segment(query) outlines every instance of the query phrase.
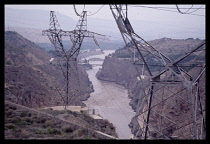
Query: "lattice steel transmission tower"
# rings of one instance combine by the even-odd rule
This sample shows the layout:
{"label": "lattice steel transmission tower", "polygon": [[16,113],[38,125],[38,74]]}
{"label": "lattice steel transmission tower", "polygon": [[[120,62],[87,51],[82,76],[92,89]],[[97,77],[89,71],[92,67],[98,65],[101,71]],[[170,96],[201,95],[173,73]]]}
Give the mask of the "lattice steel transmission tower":
{"label": "lattice steel transmission tower", "polygon": [[[73,96],[70,97],[70,91],[73,88],[69,86],[69,80],[70,82],[69,76],[71,72],[69,68],[73,68],[77,69],[77,58],[84,38],[87,37],[93,38],[94,42],[98,45],[94,35],[96,35],[105,36],[103,35],[88,31],[87,28],[87,12],[83,11],[81,14],[78,22],[75,29],[72,31],[63,31],[60,26],[55,14],[54,11],[50,11],[50,25],[48,30],[46,30],[42,31],[42,35],[48,36],[49,39],[54,46],[58,56],[58,63],[63,74],[65,81],[66,85],[65,86],[65,96],[62,96],[61,92],[60,94],[64,101],[64,107],[66,110],[66,107],[70,104],[73,97]],[[62,42],[62,37],[65,36],[69,37],[72,43],[72,45],[70,49],[64,48],[64,46]],[[79,84],[79,79],[77,79],[77,83],[75,83],[75,86],[80,87]],[[77,89],[78,94],[80,90],[81,89]],[[76,95],[75,92],[73,95]]]}
{"label": "lattice steel transmission tower", "polygon": [[[128,19],[127,12],[127,5],[110,5],[110,8],[121,34],[127,48],[132,55],[135,66],[139,74],[138,78],[141,88],[137,105],[136,114],[133,118],[134,124],[132,131],[136,138],[145,139],[206,139],[205,98],[205,90],[201,86],[200,80],[205,73],[206,66],[205,63],[205,39],[200,44],[190,51],[174,61],[170,60],[167,56],[160,52],[138,35],[134,31]],[[144,68],[145,70],[144,75],[141,75]]]}

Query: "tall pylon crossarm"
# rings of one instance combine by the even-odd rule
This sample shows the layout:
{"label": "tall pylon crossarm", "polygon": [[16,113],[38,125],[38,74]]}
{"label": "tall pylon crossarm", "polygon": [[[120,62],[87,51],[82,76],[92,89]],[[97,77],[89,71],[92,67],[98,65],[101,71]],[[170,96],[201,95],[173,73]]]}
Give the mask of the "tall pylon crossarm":
{"label": "tall pylon crossarm", "polygon": [[50,19],[49,30],[56,31],[57,34],[59,30],[60,32],[61,28],[59,24],[58,20],[54,12],[55,11],[50,11]]}
{"label": "tall pylon crossarm", "polygon": [[[176,71],[172,69],[173,65],[173,61],[162,53],[156,49],[142,38],[135,33],[127,17],[127,10],[125,7],[124,9],[122,5],[110,5],[110,8],[117,24],[122,36],[124,41],[126,45],[134,54],[135,50],[137,50],[139,55],[138,59],[136,56],[137,61],[133,62],[136,64],[145,66],[148,73],[147,75],[151,78],[151,80],[154,78],[160,77],[160,74],[162,74],[162,72],[170,71],[176,75],[181,81],[185,81],[185,79],[180,73],[180,71]],[[155,66],[159,68],[159,72],[157,75],[157,72],[153,71],[153,70]],[[187,82],[184,84],[189,85],[190,83],[191,82]]]}
{"label": "tall pylon crossarm", "polygon": [[[64,77],[65,87],[65,98],[63,98],[64,102],[64,108],[66,109],[68,105],[69,105],[76,94],[77,93],[79,94],[80,91],[78,89],[76,93],[74,91],[73,96],[69,92],[75,88],[71,87],[70,87],[69,83],[70,77],[69,78],[71,71],[69,70],[76,68],[77,70],[77,59],[84,37],[92,37],[96,42],[94,35],[94,33],[92,32],[87,31],[87,12],[83,11],[81,15],[79,15],[80,17],[75,29],[72,31],[63,31],[60,26],[55,14],[54,11],[50,11],[50,25],[48,30],[46,30],[42,31],[42,35],[46,35],[54,46],[57,53],[60,57],[58,57],[58,65],[59,65]],[[64,49],[64,45],[62,43],[62,36],[68,36],[72,42],[72,46],[68,49]],[[78,82],[79,84],[79,79]]]}
{"label": "tall pylon crossarm", "polygon": [[68,53],[68,59],[73,60],[75,60],[76,62],[80,49],[80,48],[82,44],[84,38],[87,32],[87,12],[85,11],[84,10],[80,16],[79,20],[74,31],[73,32],[73,38],[71,38],[71,40],[73,44],[71,48],[67,53]]}
{"label": "tall pylon crossarm", "polygon": [[49,29],[47,30],[42,31],[42,35],[44,35],[48,36],[49,39],[54,46],[56,51],[58,52],[56,53],[60,56],[64,56],[65,54],[65,50],[62,43],[62,32],[63,32],[60,27],[58,20],[56,17],[55,13],[53,12],[55,11],[50,11],[50,22]]}
{"label": "tall pylon crossarm", "polygon": [[[153,74],[150,67],[149,67],[147,63],[148,59],[148,58],[144,56],[148,54],[150,55],[154,55],[153,56],[156,60],[157,62],[158,60],[161,65],[162,60],[160,56],[159,58],[158,56],[160,55],[160,52],[157,53],[157,49],[156,51],[152,51],[147,48],[145,48],[146,43],[135,33],[128,19],[125,15],[125,12],[122,11],[127,9],[123,9],[122,5],[110,5],[110,8],[115,19],[122,36],[124,41],[126,45],[126,46],[133,45],[134,45],[134,47],[130,46],[130,48],[133,48],[138,51],[138,52],[140,56],[139,60],[143,61],[142,62],[141,64],[144,64],[148,72],[150,77],[154,75]],[[146,51],[144,53],[143,55],[142,51]],[[157,59],[154,57],[158,57]]]}
{"label": "tall pylon crossarm", "polygon": [[104,35],[92,32],[87,30],[87,11],[83,11],[82,14],[81,14],[78,22],[75,29],[72,32],[71,40],[73,44],[71,48],[67,53],[68,53],[68,58],[71,60],[77,60],[78,55],[80,51],[80,48],[82,44],[84,38],[86,37],[93,38],[94,42],[99,46],[95,38],[95,35],[104,36],[106,35]]}
{"label": "tall pylon crossarm", "polygon": [[[140,95],[139,100],[143,99],[144,102],[139,101],[137,111],[135,117],[138,121],[139,129],[135,135],[138,137],[144,137],[144,139],[158,139],[167,138],[171,139],[176,138],[187,139],[185,138],[194,139],[205,138],[205,113],[202,113],[203,107],[202,105],[206,99],[200,96],[200,90],[197,86],[199,81],[205,70],[205,60],[202,59],[205,57],[205,49],[200,48],[205,44],[202,43],[188,53],[185,54],[176,60],[174,62],[164,55],[135,33],[127,17],[127,5],[124,9],[122,5],[110,5],[110,8],[121,34],[127,49],[133,52],[135,64],[140,65],[143,70],[146,66],[147,73],[146,76],[150,77],[150,88],[151,94],[149,91]],[[195,62],[196,59],[191,60],[193,71],[198,73],[192,75],[184,69],[185,66],[189,67],[191,63],[185,63],[189,56],[198,57],[197,61]],[[187,116],[180,106],[181,105],[188,111]],[[135,132],[137,126],[134,125],[133,129]],[[135,55],[135,50],[138,50],[138,55]],[[141,82],[145,83],[143,79],[140,78]],[[153,69],[152,66],[154,66],[159,69]],[[202,50],[204,53],[200,53]],[[135,61],[136,57],[138,61]],[[141,89],[142,92],[145,89]]]}
{"label": "tall pylon crossarm", "polygon": [[80,14],[80,18],[75,28],[75,30],[80,31],[78,32],[83,32],[87,30],[87,11],[83,11],[81,15]]}

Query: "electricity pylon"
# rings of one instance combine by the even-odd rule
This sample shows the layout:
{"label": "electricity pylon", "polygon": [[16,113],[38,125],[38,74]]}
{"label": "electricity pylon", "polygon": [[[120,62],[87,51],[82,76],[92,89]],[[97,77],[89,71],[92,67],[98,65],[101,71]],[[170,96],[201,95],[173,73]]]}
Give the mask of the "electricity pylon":
{"label": "electricity pylon", "polygon": [[[70,88],[69,83],[70,67],[78,69],[77,68],[77,58],[84,38],[87,37],[93,38],[94,42],[98,45],[94,35],[96,35],[105,36],[103,35],[88,31],[87,28],[87,12],[83,11],[80,17],[75,29],[72,31],[63,31],[60,27],[59,23],[54,12],[55,11],[50,11],[50,25],[48,30],[46,30],[42,31],[42,35],[48,36],[49,39],[54,46],[58,56],[58,62],[61,70],[62,70],[66,85],[65,84],[66,89],[65,92],[65,97],[63,97],[65,110],[69,103],[72,99],[72,97],[71,96],[69,100],[69,90]],[[62,36],[66,36],[70,38],[72,45],[70,49],[68,49],[64,48],[64,46],[62,42]],[[78,85],[75,83],[76,86],[79,87],[79,78],[78,81]],[[63,66],[64,64],[65,68],[64,70]]]}
{"label": "electricity pylon", "polygon": [[[192,50],[181,57],[174,61],[171,60],[135,33],[128,19],[127,12],[127,6],[119,5],[110,5],[111,11],[119,29],[126,46],[134,58],[133,59],[139,74],[138,78],[140,81],[140,92],[137,104],[136,115],[131,119],[137,123],[133,126],[132,131],[136,138],[145,139],[171,139],[175,138],[180,139],[205,139],[206,135],[205,105],[205,96],[201,97],[200,85],[199,81],[205,70],[205,40]],[[144,78],[141,75],[142,71],[145,66]],[[194,59],[190,62],[186,59],[192,58],[193,55]]]}

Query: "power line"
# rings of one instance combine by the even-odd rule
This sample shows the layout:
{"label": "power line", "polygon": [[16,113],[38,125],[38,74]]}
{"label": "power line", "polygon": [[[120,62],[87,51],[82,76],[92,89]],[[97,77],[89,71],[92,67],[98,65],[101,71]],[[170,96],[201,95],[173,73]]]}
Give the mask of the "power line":
{"label": "power line", "polygon": [[[19,23],[21,23],[27,25],[27,24],[30,25],[37,26],[38,28],[38,25],[39,27],[38,22],[43,23],[50,23],[47,21],[39,20],[24,18],[11,16],[9,15],[5,16],[8,17],[12,18],[13,19],[8,19],[8,18],[4,21],[13,21]],[[112,28],[113,28],[113,27],[105,25],[102,26],[98,25],[92,25],[88,24],[88,25],[90,28],[93,27],[99,27],[110,28],[108,29]],[[176,25],[172,24],[166,24],[167,26],[171,25],[170,26],[183,28],[190,29],[195,29],[197,28],[192,28],[181,26]],[[143,20],[145,21],[139,21],[139,22],[154,23],[159,25],[163,25],[161,23],[148,21]],[[110,36],[113,38],[115,37],[116,38],[122,38],[119,36]],[[69,25],[74,26],[72,23],[69,23]],[[38,23],[31,23],[31,21],[36,22]],[[25,22],[21,21],[22,20],[25,20],[28,22],[23,21]],[[20,21],[15,21],[17,20],[21,20]],[[139,27],[139,25],[135,26],[138,27]],[[64,18],[66,18],[65,16]],[[16,20],[14,20],[15,18]],[[164,28],[165,30],[165,27]]]}
{"label": "power line", "polygon": [[187,12],[193,8],[193,3],[190,8],[185,12]]}
{"label": "power line", "polygon": [[[48,21],[43,21],[31,19],[18,18],[18,19],[29,20],[30,21],[36,21],[43,22],[43,23]],[[102,26],[94,25],[90,25],[88,26],[101,27],[105,27],[110,28],[112,27]],[[164,8],[162,7],[148,7],[151,8]],[[98,12],[104,5],[102,7],[98,9],[98,11],[94,13],[94,14]],[[133,6],[136,7],[146,7],[144,6]],[[17,19],[17,18],[18,17],[12,17],[15,18]],[[147,21],[150,23],[152,22]],[[83,10],[85,7],[84,5],[84,7]],[[11,17],[13,16],[8,16]],[[197,7],[196,9],[198,9]],[[64,18],[66,18],[65,16]],[[189,9],[189,8],[188,7],[188,9]],[[175,11],[174,10],[174,12],[175,12]],[[176,12],[177,12],[177,11],[176,10]],[[93,15],[93,14],[92,13],[92,15]],[[73,25],[73,24],[72,23],[72,25]]]}
{"label": "power line", "polygon": [[85,5],[84,3],[83,12],[85,9]]}
{"label": "power line", "polygon": [[[110,119],[108,115],[105,111],[104,108],[106,109],[107,108],[111,109],[108,107],[106,107],[102,108],[99,103],[95,98],[91,97],[94,101],[93,103],[95,103],[95,105],[99,107],[106,116],[107,120],[108,118],[110,123],[111,123]],[[92,68],[92,72],[95,74],[96,74],[94,70]],[[118,132],[122,134],[120,131]],[[115,109],[118,110],[120,109]],[[100,113],[99,112],[99,114],[100,114]]]}
{"label": "power line", "polygon": [[[130,120],[129,119],[124,112],[120,107],[116,101],[108,90],[106,86],[102,83],[102,85],[105,89],[111,98],[114,102],[118,108],[118,110],[120,110],[124,116],[129,122]],[[99,47],[101,46],[98,46],[101,51],[103,50]],[[112,71],[114,71],[116,70],[112,70],[114,69],[111,67]],[[106,56],[103,52],[104,57],[106,57]],[[91,70],[96,74],[93,69]],[[115,98],[116,96],[114,92],[113,95],[115,95]],[[130,112],[125,112],[128,113],[132,113]],[[94,98],[94,100],[95,100],[95,99]]]}
{"label": "power line", "polygon": [[[20,20],[32,21],[36,22],[49,23],[49,21],[45,21],[32,19],[25,18],[17,17],[8,15],[5,17],[8,17]],[[99,27],[103,27],[112,28],[114,27],[108,26],[104,26],[92,25],[88,24],[88,26]],[[63,17],[67,19],[69,18]],[[70,23],[72,26],[74,25]],[[61,19],[60,19],[61,21],[63,20]],[[8,20],[10,21],[9,18]],[[96,19],[97,19],[97,18],[96,17]]]}
{"label": "power line", "polygon": [[[30,26],[38,27],[41,25],[34,23],[27,23],[22,21],[12,20],[9,19],[7,20],[6,21],[11,24],[11,21],[13,23],[17,23]],[[115,38],[122,38],[119,36],[110,36],[108,37]],[[111,43],[119,44],[121,42],[114,42],[112,41]],[[15,26],[11,25],[10,28]],[[104,27],[102,26],[96,26],[98,27]],[[90,25],[92,26],[96,27],[94,25]],[[31,27],[26,27],[29,28],[33,28]],[[8,25],[8,24],[7,23],[7,25]],[[72,25],[73,25],[73,24],[72,23]],[[20,27],[20,26],[19,25],[19,27]]]}
{"label": "power line", "polygon": [[86,16],[91,16],[96,14],[97,13],[101,10],[104,5],[105,7],[105,4],[103,5],[94,13]]}
{"label": "power line", "polygon": [[73,3],[74,10],[77,16],[79,16],[81,15],[77,12],[76,7]]}
{"label": "power line", "polygon": [[[188,9],[186,12],[182,12],[178,6],[178,4],[176,4],[176,7],[180,14],[181,13],[181,14],[190,14],[194,12],[197,11],[203,7],[203,5],[201,7],[197,8],[196,10],[192,11],[191,12],[188,12],[189,10],[192,9],[193,5],[192,6],[190,9]],[[187,13],[188,12],[188,13]]]}
{"label": "power line", "polygon": [[[12,19],[7,18],[5,21],[8,21],[22,24],[32,26],[39,27],[39,22],[47,24],[45,23],[50,23],[47,21],[45,21],[32,19],[17,17],[12,16],[8,15],[6,16],[12,18]],[[93,27],[100,27],[109,28],[109,29],[114,27],[109,26],[105,26],[93,25],[89,25],[88,23],[88,26]],[[121,36],[116,37],[118,36],[108,36],[114,38],[118,38]],[[75,26],[74,25],[70,23],[71,26]],[[33,22],[38,22],[36,23],[31,23]],[[26,21],[21,21],[24,20]]]}
{"label": "power line", "polygon": [[[101,10],[104,5],[105,7],[105,4],[103,5],[94,13],[86,16],[91,16],[96,14],[97,13]],[[74,8],[74,10],[77,16],[80,16],[77,11],[75,4],[73,4]],[[85,8],[85,4],[83,10],[83,12]]]}
{"label": "power line", "polygon": [[[159,10],[166,11],[179,13],[180,12],[176,11],[166,9],[162,9],[154,7],[144,6],[135,6],[131,5],[131,7],[136,7],[149,8]],[[195,14],[189,13],[189,15],[201,16],[205,16],[203,15]]]}
{"label": "power line", "polygon": [[[165,9],[177,9],[177,8],[169,7],[154,7],[152,8],[157,8],[160,9],[158,8]],[[199,9],[197,8],[193,8],[193,4],[191,7],[192,8],[179,8],[180,9]],[[140,7],[138,6],[132,5],[132,7]],[[206,9],[204,8],[198,8],[201,9]]]}
{"label": "power line", "polygon": [[[27,25],[28,25],[28,28],[30,28],[30,26],[38,27],[40,26],[39,23],[32,23],[32,21],[37,22],[48,23],[45,21],[35,20],[25,19],[23,20],[27,20],[27,22],[23,21],[21,21],[22,18],[15,17],[9,16],[10,17],[15,19],[8,19],[4,21],[7,22],[11,24],[11,22],[16,23]],[[111,29],[110,28],[112,27],[106,26],[90,25],[87,26],[92,27],[102,27]],[[118,36],[116,35],[114,36],[108,36],[111,38],[115,38],[117,39],[122,37],[119,35]],[[141,21],[144,22],[151,23],[155,23],[160,25],[159,23],[155,22],[145,21]],[[174,26],[178,27],[183,28],[181,27],[185,28],[185,27],[181,26],[174,25],[170,24],[171,26],[176,27]],[[186,28],[187,29],[195,29],[197,28],[192,28],[186,27]],[[138,30],[139,25],[136,26],[137,30]],[[73,24],[69,24],[72,26],[73,26]],[[170,30],[170,28],[166,28],[169,30]],[[116,42],[111,42],[114,43],[118,43]],[[169,26],[168,23],[167,26]],[[166,29],[165,26],[164,29]],[[17,20],[19,19],[20,21]],[[14,25],[9,25],[12,26]]]}
{"label": "power line", "polygon": [[[107,92],[108,93],[110,93],[108,94],[112,97],[111,98],[116,104],[119,109],[122,113],[127,119],[129,121],[130,121],[128,117],[127,117],[123,111],[119,106],[117,102],[116,103],[115,99],[113,99],[111,94],[103,83],[102,84],[102,85],[105,89]],[[111,67],[112,71],[116,71],[115,72],[117,71],[112,69],[114,68]],[[99,48],[102,52],[102,50],[99,45]],[[103,53],[105,57],[107,56]],[[115,95],[114,93],[112,94]],[[116,97],[117,96],[115,96],[115,97]]]}
{"label": "power line", "polygon": [[[121,109],[119,105],[108,90],[106,86],[102,83],[101,84],[105,89],[107,92],[107,93],[111,99],[112,100],[113,100],[116,105],[118,108],[119,109],[115,108],[111,108],[113,109],[122,111],[121,112],[124,116],[129,122],[132,120],[128,118],[125,113],[129,114],[127,113],[134,114],[131,112],[125,112]],[[102,108],[98,105],[101,109],[107,116],[108,118],[108,116]],[[94,70],[92,69],[90,70],[92,70],[94,74],[96,74]],[[98,103],[93,97],[92,98],[93,100]],[[113,95],[115,95],[115,98],[116,96],[113,92]],[[110,110],[110,107],[106,107],[109,108]],[[105,56],[105,55],[103,52],[104,56]],[[100,47],[99,48],[101,51]],[[112,70],[112,67],[111,68]]]}
{"label": "power line", "polygon": [[[12,16],[7,16],[15,19],[24,20],[37,22],[46,23],[48,22],[46,21],[39,20],[29,19],[16,17]],[[99,27],[110,28],[108,29],[113,28],[106,25],[102,26],[96,25],[89,25],[88,23],[88,26],[93,27]],[[99,11],[104,5],[98,9],[97,12],[99,12]],[[145,22],[151,23],[155,23],[157,22],[152,22],[146,21]],[[35,26],[33,22],[33,24],[30,23],[29,25],[31,25]],[[19,23],[23,23],[22,20],[21,22],[17,22]],[[74,26],[73,25],[73,24],[70,23],[70,25]],[[68,18],[64,17],[62,17],[66,19]],[[27,24],[25,21],[24,24]],[[116,38],[116,36],[111,36],[114,37]],[[137,7],[139,7],[138,5]],[[11,21],[10,19],[9,21]],[[181,27],[180,25],[179,27]]]}

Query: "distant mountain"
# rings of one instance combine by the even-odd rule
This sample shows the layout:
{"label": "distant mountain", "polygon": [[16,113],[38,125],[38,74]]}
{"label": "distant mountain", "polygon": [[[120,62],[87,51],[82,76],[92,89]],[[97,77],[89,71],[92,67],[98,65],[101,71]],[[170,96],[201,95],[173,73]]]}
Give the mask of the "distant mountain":
{"label": "distant mountain", "polygon": [[[106,50],[115,50],[120,48],[124,46],[124,43],[120,42],[103,42],[99,43],[99,46],[96,45],[94,41],[90,42],[92,41],[84,41],[81,46],[81,50],[86,50],[88,49],[93,50],[97,49]],[[35,43],[38,45],[46,50],[46,51],[55,50],[54,46],[50,43]],[[64,48],[69,49],[71,48],[72,44],[72,42],[68,40],[64,40],[63,42]]]}
{"label": "distant mountain", "polygon": [[[206,84],[206,71],[203,73],[198,81],[199,90],[194,85],[190,91],[184,92],[181,90],[186,90],[186,86],[182,84],[176,86],[165,83],[163,87],[162,82],[155,84],[154,87],[155,91],[154,91],[152,103],[151,110],[157,111],[162,114],[166,117],[168,122],[157,114],[156,112],[150,115],[150,124],[156,128],[161,127],[168,128],[169,125],[175,125],[173,124],[168,124],[169,120],[173,120],[178,125],[181,127],[187,128],[189,127],[182,123],[188,123],[186,118],[192,116],[191,105],[185,103],[191,95],[199,94],[199,106],[206,107]],[[128,96],[131,100],[129,104],[137,114],[147,112],[141,107],[144,101],[143,101],[147,94],[145,92],[149,90],[151,86],[151,78],[146,79],[148,75],[147,70],[138,65],[136,65],[128,59],[128,53],[127,49],[116,50],[113,54],[105,58],[101,69],[97,72],[96,77],[100,80],[114,82],[123,86],[128,89]],[[186,53],[190,52],[194,46],[200,44],[202,40],[194,39],[175,39],[164,38],[151,41],[148,42],[162,52],[167,54],[171,53],[169,58],[173,61]],[[192,78],[192,82],[196,79],[201,71],[200,67],[194,67],[198,64],[204,64],[205,55],[205,51],[198,51],[184,59],[179,62],[179,66],[185,71],[187,71]],[[142,132],[139,126],[142,123],[139,123],[140,118],[144,119],[141,114],[139,117],[134,116],[131,121],[129,125],[133,134],[140,138],[142,137]],[[152,56],[147,53],[146,55],[142,49],[142,55],[146,57],[146,59],[148,66],[152,72],[161,72],[156,69],[149,66],[155,64],[155,62],[151,60]],[[172,73],[168,72],[162,76],[164,80],[169,80],[172,78],[176,78],[172,81],[180,80]],[[161,131],[167,136],[174,136],[177,132],[175,127],[169,129],[171,130]],[[151,130],[151,139],[158,139],[160,135],[157,136],[157,131]],[[189,135],[185,135],[185,131],[182,135],[177,138],[184,139],[194,139]],[[197,113],[196,114],[198,122],[202,122],[201,121],[202,116],[197,116],[203,112]],[[186,64],[190,67],[184,67],[180,66],[182,64]],[[160,110],[160,103],[165,109]],[[143,76],[142,80],[138,79],[140,75]],[[159,121],[164,122],[158,125]],[[142,94],[142,89],[145,89]],[[204,107],[204,113],[206,112]],[[187,77],[184,73],[182,74]],[[173,56],[173,59],[170,57]]]}
{"label": "distant mountain", "polygon": [[[47,36],[42,36],[42,31],[48,29],[49,29],[50,15],[50,11],[44,10],[31,10],[21,9],[5,8],[5,31],[15,31],[19,33],[28,39],[33,42],[43,43],[48,42],[46,43],[50,43],[50,42]],[[56,15],[59,21],[61,28],[65,30],[72,30],[76,25],[77,21],[76,21],[69,17],[56,12]],[[66,40],[70,38],[66,37]]]}
{"label": "distant mountain", "polygon": [[[34,42],[39,43],[50,43],[47,37],[41,35],[42,31],[49,28],[50,11],[44,10],[33,10],[19,9],[5,8],[5,30],[9,30],[16,31],[25,37]],[[183,26],[178,26],[170,21],[165,21],[165,23],[153,21],[146,21],[134,20],[130,19],[130,22],[135,32],[140,36],[147,41],[160,38],[167,37],[175,39],[185,39],[189,37],[198,38],[202,39],[205,38],[205,33],[204,24],[199,27],[201,28],[196,28],[193,25],[188,27],[183,24]],[[90,16],[87,22],[87,30],[102,34],[107,35],[107,38],[110,42],[117,41],[123,42],[123,40],[118,27],[114,19],[109,20],[101,18],[102,19],[94,18]],[[79,19],[75,20],[70,17],[57,12],[55,12],[60,25],[63,30],[74,30]],[[68,37],[63,40],[69,40]]]}
{"label": "distant mountain", "polygon": [[[159,51],[168,57],[172,60],[175,60],[186,53],[190,52],[193,49],[199,44],[203,41],[199,39],[187,38],[189,39],[178,39],[164,38],[160,38],[162,39],[157,39],[149,41],[147,42]],[[131,56],[131,55],[127,48],[125,46],[124,48],[116,50],[115,53],[112,54],[113,57],[124,58],[130,58]],[[205,58],[205,54],[204,56],[203,53],[199,53],[195,54],[194,52],[194,55],[189,56],[186,60],[185,58],[185,62],[188,61],[203,59]],[[128,45],[132,46],[133,44],[131,43]]]}
{"label": "distant mountain", "polygon": [[190,38],[184,39],[178,39],[164,38],[160,38],[162,39],[157,39],[149,41],[149,43],[161,52],[164,53],[176,54],[180,54],[180,53],[182,54],[187,52],[191,50],[200,43],[201,43],[202,40],[197,38],[197,39]]}
{"label": "distant mountain", "polygon": [[[25,37],[34,42],[41,43],[46,43],[44,42],[50,43],[50,42],[46,36],[42,36],[42,30],[45,30],[49,28],[50,15],[50,11],[44,10],[36,10],[5,8],[5,30],[9,30],[16,31]],[[111,39],[116,40],[121,40],[121,37],[119,38],[120,33],[114,20],[108,20],[89,18],[88,16],[87,30],[91,31],[109,36],[111,36]],[[73,19],[72,18],[57,12],[55,12],[57,18],[62,29],[70,31],[70,30],[74,30],[78,21]],[[69,38],[67,37],[63,40],[68,40]],[[105,41],[110,39],[107,37]],[[79,21],[79,16],[78,19]],[[118,36],[117,38],[115,37]]]}
{"label": "distant mountain", "polygon": [[[164,38],[157,39],[149,41],[147,41],[148,43],[158,50],[164,54],[166,53],[173,54],[178,54],[182,53],[182,54],[187,52],[191,50],[200,43],[202,42],[202,40],[197,38],[195,39],[191,38],[183,39],[176,39],[168,38],[164,37]],[[131,46],[134,44],[130,43],[129,46]],[[126,48],[124,45],[124,49]]]}
{"label": "distant mountain", "polygon": [[[44,10],[35,10],[21,9],[5,8],[5,26],[16,27],[29,28],[38,29],[42,29],[44,30],[49,28],[50,15],[50,11]],[[69,17],[64,15],[57,12],[55,12],[56,15],[60,25],[62,29],[66,29],[70,30],[72,26],[76,27],[75,26],[77,22],[73,19]]]}
{"label": "distant mountain", "polygon": [[6,31],[8,32],[5,32],[5,55],[6,63],[11,63],[11,65],[33,65],[40,65],[48,62],[50,58],[50,56],[40,47],[39,47],[32,42],[28,40],[22,36],[15,32],[10,31]]}
{"label": "distant mountain", "polygon": [[[94,125],[94,129],[99,130],[102,132],[116,137],[115,127],[106,120],[96,120],[89,116],[86,112],[58,111],[51,108],[46,110],[42,109],[41,107],[63,105],[63,100],[56,90],[57,88],[62,95],[64,90],[62,90],[64,83],[62,79],[62,72],[49,62],[50,56],[46,51],[32,42],[15,32],[11,31],[6,31],[4,35],[5,39],[5,58],[4,91],[5,107],[4,105],[5,115],[4,114],[5,122],[5,138],[8,139],[99,139],[104,138],[104,135],[98,134],[94,132],[89,132],[86,128],[90,128]],[[72,85],[76,85],[80,93],[71,100],[71,105],[84,106],[86,105],[82,101],[87,99],[91,95],[89,95],[93,90],[92,83],[89,81],[87,73],[79,65],[78,70],[79,71],[70,69],[72,74],[68,78],[72,80],[69,83],[71,90],[69,93],[70,96],[75,95],[75,89],[72,89]],[[75,80],[79,81],[81,87],[78,87],[77,83]],[[69,116],[63,118],[65,112]],[[79,78],[78,80],[75,73],[78,73]]]}

